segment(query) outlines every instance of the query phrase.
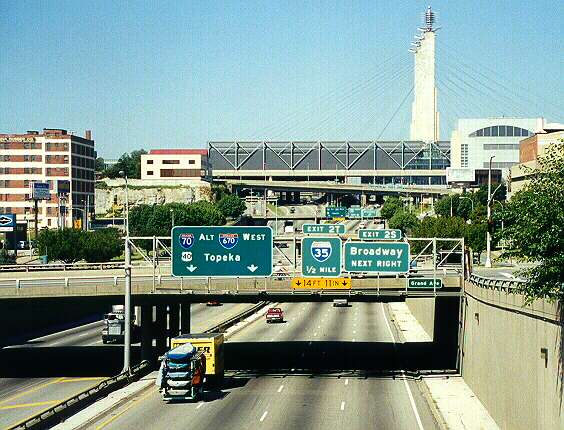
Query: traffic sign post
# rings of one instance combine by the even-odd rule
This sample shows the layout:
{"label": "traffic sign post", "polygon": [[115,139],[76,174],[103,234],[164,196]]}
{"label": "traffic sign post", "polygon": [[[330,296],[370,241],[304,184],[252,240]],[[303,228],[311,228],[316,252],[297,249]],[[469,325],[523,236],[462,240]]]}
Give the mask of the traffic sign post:
{"label": "traffic sign post", "polygon": [[303,225],[303,234],[345,234],[345,226],[342,224],[307,224],[307,223]]}
{"label": "traffic sign post", "polygon": [[437,289],[442,288],[443,284],[441,279],[437,279],[427,278],[423,279],[421,278],[417,279],[410,278],[408,281],[408,289],[419,289],[417,288],[426,289]]}
{"label": "traffic sign post", "polygon": [[317,237],[313,238],[309,237],[302,239],[302,273],[304,277],[338,277],[341,273],[341,239],[333,237]]}
{"label": "traffic sign post", "polygon": [[402,231],[399,229],[361,229],[358,233],[359,239],[364,240],[400,240],[402,237]]}
{"label": "traffic sign post", "polygon": [[171,237],[172,245],[172,276],[201,277],[267,277],[272,275],[273,236],[271,227],[243,227],[233,226],[211,227],[179,226],[173,228]]}
{"label": "traffic sign post", "polygon": [[399,243],[389,242],[347,242],[345,245],[345,270],[349,272],[388,273],[407,273],[409,270],[409,261],[410,247],[408,243],[403,242]]}

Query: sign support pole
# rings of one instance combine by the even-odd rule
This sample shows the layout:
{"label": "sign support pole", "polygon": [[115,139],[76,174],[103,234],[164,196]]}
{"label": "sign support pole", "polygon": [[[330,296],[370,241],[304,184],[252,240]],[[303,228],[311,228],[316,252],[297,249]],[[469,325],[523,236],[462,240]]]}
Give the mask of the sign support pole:
{"label": "sign support pole", "polygon": [[35,240],[37,240],[38,234],[38,201],[37,199],[33,199],[34,201],[34,226]]}

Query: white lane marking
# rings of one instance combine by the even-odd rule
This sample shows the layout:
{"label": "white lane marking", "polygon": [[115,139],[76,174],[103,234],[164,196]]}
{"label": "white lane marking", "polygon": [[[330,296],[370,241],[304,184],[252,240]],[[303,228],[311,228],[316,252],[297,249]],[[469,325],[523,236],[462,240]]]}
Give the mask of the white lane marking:
{"label": "white lane marking", "polygon": [[352,342],[356,342],[356,339],[354,338],[353,337]]}
{"label": "white lane marking", "polygon": [[200,402],[196,408],[197,409],[198,409],[204,405],[204,402]]}
{"label": "white lane marking", "polygon": [[[401,373],[404,383],[410,402],[413,411],[418,425],[419,430],[424,430],[421,419],[410,388],[405,375],[405,373],[402,369]],[[386,315],[384,305],[381,301],[381,306],[384,319],[387,328],[391,338],[394,344],[396,341],[387,318]]]}
{"label": "white lane marking", "polygon": [[317,333],[314,333],[314,337],[318,336],[317,335]]}
{"label": "white lane marking", "polygon": [[279,333],[282,333],[283,332],[282,328],[280,331],[279,329]]}
{"label": "white lane marking", "polygon": [[90,346],[102,343],[102,340],[98,340],[98,341],[88,344],[87,346]]}
{"label": "white lane marking", "polygon": [[264,412],[261,417],[260,420],[260,422],[263,422],[266,417],[268,413],[268,411],[264,411]]}
{"label": "white lane marking", "polygon": [[277,392],[279,393],[283,390],[284,386],[285,385],[282,385],[278,388]]}
{"label": "white lane marking", "polygon": [[356,330],[353,330],[353,334],[356,334]]}
{"label": "white lane marking", "polygon": [[320,329],[321,327],[319,324],[317,328]]}
{"label": "white lane marking", "polygon": [[80,337],[86,336],[92,333],[81,333],[83,334],[78,334],[79,338]]}
{"label": "white lane marking", "polygon": [[343,411],[344,411],[345,407],[345,401],[342,401],[340,406],[340,410]]}
{"label": "white lane marking", "polygon": [[349,378],[345,379],[345,385],[348,385],[349,381],[348,379]]}

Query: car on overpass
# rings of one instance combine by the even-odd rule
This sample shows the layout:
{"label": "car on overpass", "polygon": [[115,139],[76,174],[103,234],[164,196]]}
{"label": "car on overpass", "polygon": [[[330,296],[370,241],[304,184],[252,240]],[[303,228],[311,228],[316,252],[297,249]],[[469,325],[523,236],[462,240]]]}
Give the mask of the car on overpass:
{"label": "car on overpass", "polygon": [[266,321],[267,323],[278,322],[284,322],[284,313],[282,309],[278,307],[272,307],[267,310],[266,317]]}

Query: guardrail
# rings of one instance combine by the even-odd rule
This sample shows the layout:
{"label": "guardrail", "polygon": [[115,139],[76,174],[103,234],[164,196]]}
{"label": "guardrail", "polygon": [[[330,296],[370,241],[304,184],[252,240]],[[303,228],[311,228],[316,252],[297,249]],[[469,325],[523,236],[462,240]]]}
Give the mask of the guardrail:
{"label": "guardrail", "polygon": [[105,379],[95,386],[81,392],[27,419],[7,428],[9,430],[32,429],[44,429],[49,428],[96,400],[126,385],[133,380],[138,378],[149,370],[149,364],[146,360],[130,368],[131,372],[127,371],[112,377]]}
{"label": "guardrail", "polygon": [[504,291],[510,293],[515,293],[519,286],[523,284],[525,281],[518,280],[500,279],[495,279],[487,278],[471,273],[468,280],[475,285],[483,288],[494,289],[500,291]]}
{"label": "guardrail", "polygon": [[[22,272],[45,271],[62,271],[85,270],[96,270],[119,269],[124,268],[124,262],[105,262],[101,263],[75,263],[69,264],[59,263],[37,264],[30,264],[0,265],[0,272]],[[152,265],[142,262],[133,262],[132,267],[152,267]],[[170,259],[162,258],[160,260],[166,260],[160,262],[161,266],[166,261],[170,266]]]}
{"label": "guardrail", "polygon": [[223,332],[227,328],[241,321],[254,313],[267,304],[269,302],[263,301],[252,307],[214,326],[209,329],[204,331],[204,333],[208,333]]}

